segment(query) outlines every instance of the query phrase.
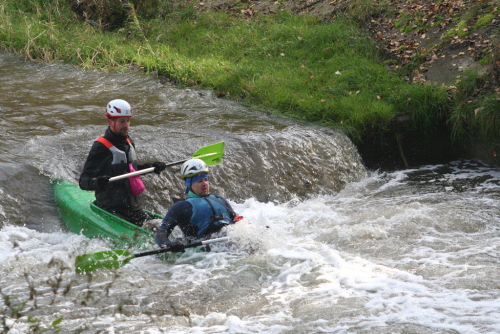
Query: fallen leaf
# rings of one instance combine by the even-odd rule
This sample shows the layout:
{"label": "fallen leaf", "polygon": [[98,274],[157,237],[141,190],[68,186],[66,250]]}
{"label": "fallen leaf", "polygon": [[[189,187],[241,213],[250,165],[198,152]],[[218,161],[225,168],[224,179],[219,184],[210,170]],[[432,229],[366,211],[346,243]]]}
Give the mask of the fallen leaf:
{"label": "fallen leaf", "polygon": [[302,40],[302,37],[297,37],[298,40]]}
{"label": "fallen leaf", "polygon": [[325,100],[323,99],[321,99],[320,102],[325,102]]}
{"label": "fallen leaf", "polygon": [[336,75],[340,75],[342,74],[338,71],[336,71],[335,73]]}

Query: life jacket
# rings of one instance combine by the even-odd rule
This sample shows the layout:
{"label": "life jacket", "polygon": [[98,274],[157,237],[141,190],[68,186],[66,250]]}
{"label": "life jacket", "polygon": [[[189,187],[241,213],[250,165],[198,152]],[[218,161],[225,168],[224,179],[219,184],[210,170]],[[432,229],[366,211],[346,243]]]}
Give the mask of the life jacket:
{"label": "life jacket", "polygon": [[113,156],[112,165],[116,165],[126,163],[126,164],[136,162],[136,155],[135,150],[129,138],[126,138],[130,148],[128,152],[128,157],[126,153],[115,147],[109,140],[101,136],[96,140],[106,146],[111,152]]}
{"label": "life jacket", "polygon": [[193,211],[191,219],[191,224],[195,226],[198,230],[197,235],[199,237],[205,236],[211,233],[219,231],[223,226],[234,223],[231,218],[234,214],[230,212],[228,208],[223,203],[220,198],[214,195],[210,195],[205,197],[189,197],[186,201],[192,205]]}
{"label": "life jacket", "polygon": [[[129,179],[124,179],[109,183],[105,190],[95,192],[98,207],[108,210],[119,208],[123,210],[137,210],[142,209],[142,202],[139,196],[134,196],[131,189]],[[126,139],[129,145],[129,150],[124,152],[116,147],[107,139],[103,137],[99,137],[96,141],[107,147],[110,151],[112,155],[111,161],[106,160],[103,162],[102,175],[116,176],[124,174],[129,172],[129,164],[131,163],[135,170],[138,170],[135,150],[129,138]]]}

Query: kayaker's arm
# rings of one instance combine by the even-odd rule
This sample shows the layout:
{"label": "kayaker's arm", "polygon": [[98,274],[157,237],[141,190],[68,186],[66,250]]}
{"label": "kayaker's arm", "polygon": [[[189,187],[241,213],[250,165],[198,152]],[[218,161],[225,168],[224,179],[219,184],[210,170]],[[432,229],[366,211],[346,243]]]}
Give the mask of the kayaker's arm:
{"label": "kayaker's arm", "polygon": [[[139,164],[137,166],[137,171],[139,171],[147,168],[154,167],[154,173],[159,174],[164,170],[165,170],[167,166],[166,163],[157,161],[156,162]],[[135,150],[135,143],[130,137],[129,139],[131,144],[134,148]]]}
{"label": "kayaker's arm", "polygon": [[97,184],[96,180],[99,175],[100,177],[100,171],[104,161],[113,157],[110,152],[105,146],[98,142],[94,142],[86,161],[81,176],[80,174],[79,185],[82,190],[97,190]]}
{"label": "kayaker's arm", "polygon": [[154,171],[156,174],[160,174],[163,170],[165,170],[167,166],[166,163],[162,162],[152,162],[154,163],[149,163],[139,164],[137,170],[141,170],[152,167],[156,168],[154,170]]}
{"label": "kayaker's arm", "polygon": [[239,221],[244,218],[236,213],[233,209],[229,203],[225,198],[221,197],[217,197],[217,200],[221,202],[226,208],[228,211],[230,215],[230,217],[233,223],[235,223]]}
{"label": "kayaker's arm", "polygon": [[171,233],[176,226],[179,226],[185,236],[196,236],[196,231],[193,225],[191,224],[192,208],[191,204],[185,201],[178,201],[170,208],[162,222],[161,226],[158,230],[156,237],[156,241],[159,246],[168,245],[170,242],[168,238]]}

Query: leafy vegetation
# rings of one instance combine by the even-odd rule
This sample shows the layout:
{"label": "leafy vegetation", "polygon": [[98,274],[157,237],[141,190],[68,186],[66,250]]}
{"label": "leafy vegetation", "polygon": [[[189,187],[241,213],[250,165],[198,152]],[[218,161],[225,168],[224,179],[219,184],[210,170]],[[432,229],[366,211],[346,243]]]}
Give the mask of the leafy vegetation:
{"label": "leafy vegetation", "polygon": [[63,320],[62,316],[54,320],[47,324],[43,322],[35,315],[38,311],[54,305],[59,296],[66,296],[71,289],[71,282],[64,281],[64,273],[70,269],[59,261],[51,260],[49,264],[49,268],[54,268],[54,274],[43,283],[35,282],[32,276],[26,272],[25,277],[27,284],[26,294],[25,298],[19,298],[13,297],[0,286],[0,323],[1,333],[10,333],[12,329],[18,326],[24,327],[26,333],[41,333],[46,332],[53,333],[57,333],[61,330],[60,325]]}
{"label": "leafy vegetation", "polygon": [[474,137],[482,138],[485,140],[497,140],[499,136],[498,131],[500,128],[500,101],[496,92],[492,91],[478,99],[476,99],[481,87],[489,84],[486,80],[479,76],[475,72],[469,71],[461,81],[457,84],[456,103],[450,116],[449,120],[452,130],[452,135],[454,140],[465,141]]}
{"label": "leafy vegetation", "polygon": [[[389,127],[392,119],[399,114],[412,114],[415,127],[424,132],[431,131],[450,111],[454,103],[449,98],[450,90],[443,86],[422,84],[420,71],[437,57],[433,51],[418,53],[418,43],[391,39],[389,44],[381,29],[376,35],[383,43],[376,43],[360,26],[359,21],[370,21],[379,28],[387,20],[390,27],[391,18],[376,21],[371,18],[381,15],[393,16],[395,24],[401,29],[420,29],[436,25],[446,26],[451,20],[445,14],[461,6],[451,0],[444,1],[437,4],[420,4],[410,1],[395,19],[389,2],[359,0],[342,3],[334,22],[321,20],[312,15],[293,15],[290,11],[282,10],[273,15],[231,15],[221,12],[198,12],[192,6],[172,8],[172,3],[164,0],[136,0],[125,2],[112,0],[86,1],[40,0],[6,0],[0,6],[0,46],[7,51],[23,54],[26,59],[50,62],[68,62],[90,68],[123,70],[133,65],[166,77],[175,84],[200,87],[214,90],[218,96],[236,100],[283,116],[345,129],[354,140],[362,140],[366,131],[383,131]],[[483,13],[483,7],[475,7],[453,20],[472,22],[478,27],[492,21],[495,9],[476,20],[476,13]],[[460,110],[464,109],[459,102],[450,121],[455,137],[463,137],[469,127],[461,126]],[[387,52],[394,53],[402,62],[392,66],[393,71],[387,71]],[[492,129],[478,133],[492,133]],[[423,63],[424,56],[431,60]],[[490,62],[494,57],[484,58]],[[240,3],[242,9],[247,3]]]}

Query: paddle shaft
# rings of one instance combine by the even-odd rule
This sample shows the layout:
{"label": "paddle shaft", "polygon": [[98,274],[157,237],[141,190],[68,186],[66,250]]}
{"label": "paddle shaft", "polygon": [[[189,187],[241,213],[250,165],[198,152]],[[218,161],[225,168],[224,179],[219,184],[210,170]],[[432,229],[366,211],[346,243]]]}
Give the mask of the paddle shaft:
{"label": "paddle shaft", "polygon": [[[130,173],[125,174],[109,178],[109,182],[111,182],[116,181],[122,179],[137,175],[140,175],[150,173],[154,171],[155,167],[149,167],[151,168],[146,168],[141,170]],[[183,160],[167,164],[166,166],[168,167],[180,164],[185,162],[189,160],[190,159],[186,159],[184,160]]]}
{"label": "paddle shaft", "polygon": [[[229,237],[221,237],[223,238],[209,239],[211,240],[200,241],[186,245],[185,248],[190,248],[199,246],[218,242],[227,241],[229,240]],[[133,254],[134,258],[152,255],[171,251],[168,247],[167,248],[159,249],[141,253],[135,254]]]}
{"label": "paddle shaft", "polygon": [[[119,180],[133,176],[145,174],[150,173],[154,171],[155,167],[152,167],[148,168],[133,172],[109,178],[109,182],[111,182]],[[180,164],[185,162],[189,160],[190,159],[185,159],[183,160],[182,160],[166,164],[166,167],[168,167]],[[215,153],[211,154],[207,154],[199,157],[207,157],[211,155],[215,155]]]}

